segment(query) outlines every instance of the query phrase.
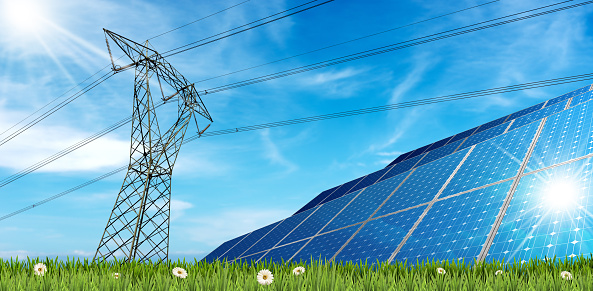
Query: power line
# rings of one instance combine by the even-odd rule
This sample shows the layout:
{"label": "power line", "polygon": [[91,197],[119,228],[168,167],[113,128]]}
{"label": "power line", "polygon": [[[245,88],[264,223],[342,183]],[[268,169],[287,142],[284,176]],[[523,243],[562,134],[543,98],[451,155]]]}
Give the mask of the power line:
{"label": "power line", "polygon": [[[431,42],[482,30],[524,20],[549,14],[586,5],[593,3],[593,1],[587,1],[585,2],[528,15],[477,27],[474,26],[539,10],[572,1],[574,0],[569,0],[517,13],[474,24],[421,37],[410,40],[389,45],[344,56],[324,61],[287,70],[233,83],[204,90],[208,94],[215,93],[250,85],[268,81],[301,73],[319,69],[356,60],[410,47]],[[472,27],[472,28],[463,30],[461,29]]]}
{"label": "power line", "polygon": [[212,77],[194,82],[199,83],[206,81],[211,80],[230,75],[250,70],[286,60],[305,55],[324,50],[346,44],[382,34],[426,22],[465,11],[500,1],[501,0],[495,0],[489,2],[473,6],[452,12],[433,17],[404,25],[375,33],[356,38],[321,48],[309,51],[280,59],[262,64],[231,72],[223,74],[218,76]]}
{"label": "power line", "polygon": [[205,45],[240,33],[274,22],[293,15],[312,9],[331,2],[336,0],[328,0],[324,2],[311,6],[305,8],[282,16],[273,19],[239,31],[214,39],[203,43],[192,46],[191,45],[198,43],[211,38],[252,24],[263,20],[289,11],[309,4],[320,0],[314,0],[269,16],[252,22],[223,32],[210,37],[199,40],[164,52],[162,54],[164,58],[171,56]]}
{"label": "power line", "polygon": [[[29,173],[43,166],[48,163],[44,161],[30,167],[30,169],[26,169],[5,179],[0,182],[0,187],[1,187]],[[88,143],[89,142],[93,141],[103,135],[116,129],[120,127],[125,123],[117,123],[109,127],[103,131],[82,141],[77,144],[73,145],[74,150]],[[492,21],[506,18],[538,10],[560,4],[565,3],[569,1],[562,2],[546,6],[525,11],[494,19],[463,27],[462,28],[465,28],[488,22],[492,22]],[[543,15],[563,10],[580,6],[586,4],[582,3],[576,4],[571,6],[558,8],[554,10],[541,12],[539,15]],[[66,154],[70,152],[69,149],[67,149],[59,153],[54,156],[45,160],[50,162],[57,159]],[[217,87],[213,89],[207,89],[212,93],[221,92],[219,91],[228,90],[228,88]],[[532,15],[522,16],[521,20],[530,18],[536,16]],[[259,83],[264,81],[274,79],[267,76],[271,75],[267,75],[265,80],[258,80]],[[505,24],[515,21],[519,21],[516,19],[507,20]],[[127,120],[126,123],[130,121],[132,117],[131,116],[121,121]],[[238,83],[233,83],[233,88],[240,87],[236,85]],[[457,29],[449,30],[449,32],[461,29],[461,27]],[[249,79],[252,83],[248,83],[253,85],[254,79]],[[498,23],[495,23],[490,26],[498,25],[502,25]],[[425,37],[417,38],[418,39],[427,38]],[[338,59],[333,59],[329,61],[334,61]],[[280,76],[287,76],[287,74],[284,74]],[[213,134],[213,132],[210,132],[206,134]],[[482,27],[477,27],[475,29],[479,29]],[[373,50],[362,52],[365,53]],[[160,106],[164,104],[164,103],[157,105]],[[224,133],[218,132],[219,135]],[[311,69],[315,69],[319,67],[315,67]],[[593,1],[588,1],[589,4]],[[176,100],[175,98],[170,101]],[[464,31],[458,32],[463,33]],[[410,42],[409,40],[405,42]],[[240,86],[245,86],[244,84]],[[433,34],[432,36],[437,34]],[[386,47],[381,47],[384,48]],[[358,54],[353,54],[356,55]],[[370,54],[373,55],[375,54]],[[351,56],[353,55],[348,55]],[[317,64],[312,64],[315,65]],[[298,69],[300,68],[295,68]],[[282,73],[284,72],[279,72]]]}
{"label": "power line", "polygon": [[[216,136],[248,131],[292,125],[346,117],[406,108],[472,98],[532,89],[552,86],[588,80],[593,80],[593,73],[584,74],[533,82],[501,87],[443,96],[385,105],[321,115],[262,124],[233,128],[222,130],[209,132],[201,135],[195,135],[184,140],[183,144],[193,141],[202,137]],[[16,215],[23,212],[92,184],[127,169],[127,164],[103,175],[41,201],[1,217],[0,221]],[[0,188],[11,182],[3,183],[9,179],[4,179]]]}
{"label": "power line", "polygon": [[251,1],[252,0],[247,0],[242,2],[226,8],[211,14],[204,17],[191,22],[185,24],[170,30],[157,35],[147,39],[148,40],[154,39],[157,38],[161,36],[177,30],[192,24],[203,20],[211,17],[218,14],[230,9],[231,9]]}

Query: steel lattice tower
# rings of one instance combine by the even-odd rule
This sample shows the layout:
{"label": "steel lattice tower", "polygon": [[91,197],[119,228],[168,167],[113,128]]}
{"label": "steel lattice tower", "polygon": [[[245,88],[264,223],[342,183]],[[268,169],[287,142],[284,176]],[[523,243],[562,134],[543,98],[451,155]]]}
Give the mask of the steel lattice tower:
{"label": "steel lattice tower", "polygon": [[[116,252],[121,251],[128,261],[136,259],[143,261],[155,256],[164,261],[168,259],[170,213],[171,181],[172,170],[189,123],[193,118],[197,127],[196,113],[204,117],[211,122],[212,120],[194,86],[157,52],[146,45],[142,45],[105,29],[107,48],[111,56],[108,37],[120,47],[133,63],[122,67],[116,66],[112,57],[113,70],[117,72],[135,66],[134,100],[131,139],[130,163],[123,183],[93,260],[106,260],[117,255]],[[161,81],[171,86],[177,92],[161,99],[165,101],[178,96],[178,119],[164,134],[160,132],[149,82],[155,76],[162,93]]]}

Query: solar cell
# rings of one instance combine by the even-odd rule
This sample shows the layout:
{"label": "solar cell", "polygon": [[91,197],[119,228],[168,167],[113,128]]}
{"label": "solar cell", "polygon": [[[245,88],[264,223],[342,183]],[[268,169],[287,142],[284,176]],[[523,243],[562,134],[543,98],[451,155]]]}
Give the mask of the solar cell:
{"label": "solar cell", "polygon": [[210,263],[217,259],[218,257],[226,252],[232,247],[244,238],[244,237],[250,233],[248,233],[230,240],[222,244],[217,248],[202,259],[201,261],[206,261],[204,262]]}
{"label": "solar cell", "polygon": [[586,102],[577,106],[548,117],[537,143],[528,163],[526,171],[531,171],[539,169],[593,153],[593,138],[591,134],[593,127],[593,108],[591,108],[591,102]]}
{"label": "solar cell", "polygon": [[334,255],[354,233],[358,228],[358,226],[353,226],[346,228],[322,234],[314,237],[302,250],[295,254],[291,261],[298,262],[303,262],[307,263],[311,262],[311,257],[320,261],[330,260]]}
{"label": "solar cell", "polygon": [[319,209],[310,216],[292,232],[279,243],[285,244],[313,236],[323,227],[359,193],[360,190],[350,194],[321,205]]}
{"label": "solar cell", "polygon": [[365,224],[362,228],[344,248],[335,256],[335,263],[351,261],[354,263],[365,262],[367,259],[369,264],[376,263],[377,260],[381,262],[387,261],[391,255],[396,249],[401,241],[427,206],[422,206],[372,220]]}
{"label": "solar cell", "polygon": [[486,260],[522,261],[532,258],[557,257],[561,259],[581,254],[588,256],[593,250],[593,218],[590,213],[593,209],[593,200],[590,199],[592,192],[590,174],[592,170],[591,158],[581,160],[522,177],[513,196],[509,206],[487,255]]}
{"label": "solar cell", "polygon": [[517,175],[520,165],[539,126],[538,121],[528,125],[478,144],[445,189],[442,196],[446,196],[475,188],[506,179]]}
{"label": "solar cell", "polygon": [[430,145],[426,145],[415,150],[408,156],[403,160],[406,160],[412,158],[421,154],[425,152],[432,144],[428,144]]}
{"label": "solar cell", "polygon": [[379,210],[375,216],[380,216],[410,207],[431,201],[439,191],[449,177],[453,172],[469,150],[467,149],[453,154],[418,168],[413,172],[410,176],[400,187]]}
{"label": "solar cell", "polygon": [[571,99],[571,93],[568,93],[561,95],[557,97],[551,99],[546,103],[546,107],[550,106],[555,104],[569,99],[570,97]]}
{"label": "solar cell", "polygon": [[405,173],[375,184],[366,188],[339,214],[331,221],[329,225],[324,228],[323,231],[329,231],[364,221],[370,217],[370,216],[399,185],[409,176],[408,172]]}
{"label": "solar cell", "polygon": [[413,150],[408,152],[401,155],[389,164],[387,167],[390,167],[406,159],[406,157],[410,155],[411,153],[415,151],[415,149]]}
{"label": "solar cell", "polygon": [[426,151],[427,153],[433,150],[441,147],[447,144],[447,142],[454,136],[449,136],[449,137],[442,139],[432,144]]}
{"label": "solar cell", "polygon": [[463,260],[471,262],[477,259],[507,194],[511,187],[512,181],[502,183],[438,201],[434,204],[397,254],[394,259],[400,261],[424,261],[428,258],[435,258],[452,261]]}

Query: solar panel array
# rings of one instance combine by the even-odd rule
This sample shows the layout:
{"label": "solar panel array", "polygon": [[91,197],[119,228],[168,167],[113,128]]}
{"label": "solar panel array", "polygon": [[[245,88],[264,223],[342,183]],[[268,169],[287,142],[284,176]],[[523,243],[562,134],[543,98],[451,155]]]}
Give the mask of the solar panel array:
{"label": "solar panel array", "polygon": [[592,84],[401,155],[385,168],[322,192],[293,215],[287,218],[225,242],[205,257],[204,261],[224,260],[237,262],[268,261],[291,261],[328,260],[338,262],[412,261],[429,259],[444,260],[527,260],[534,258],[586,255],[593,253],[593,198],[590,188],[593,152],[593,94]]}

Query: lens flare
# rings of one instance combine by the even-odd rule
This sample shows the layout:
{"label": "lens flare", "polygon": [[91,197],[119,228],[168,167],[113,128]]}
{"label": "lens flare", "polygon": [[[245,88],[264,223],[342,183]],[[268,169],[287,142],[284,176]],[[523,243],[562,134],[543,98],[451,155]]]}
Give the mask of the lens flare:
{"label": "lens flare", "polygon": [[544,197],[545,201],[549,208],[556,209],[568,209],[577,206],[577,201],[579,192],[578,183],[568,180],[560,180],[556,181],[551,181],[547,183],[544,189]]}

